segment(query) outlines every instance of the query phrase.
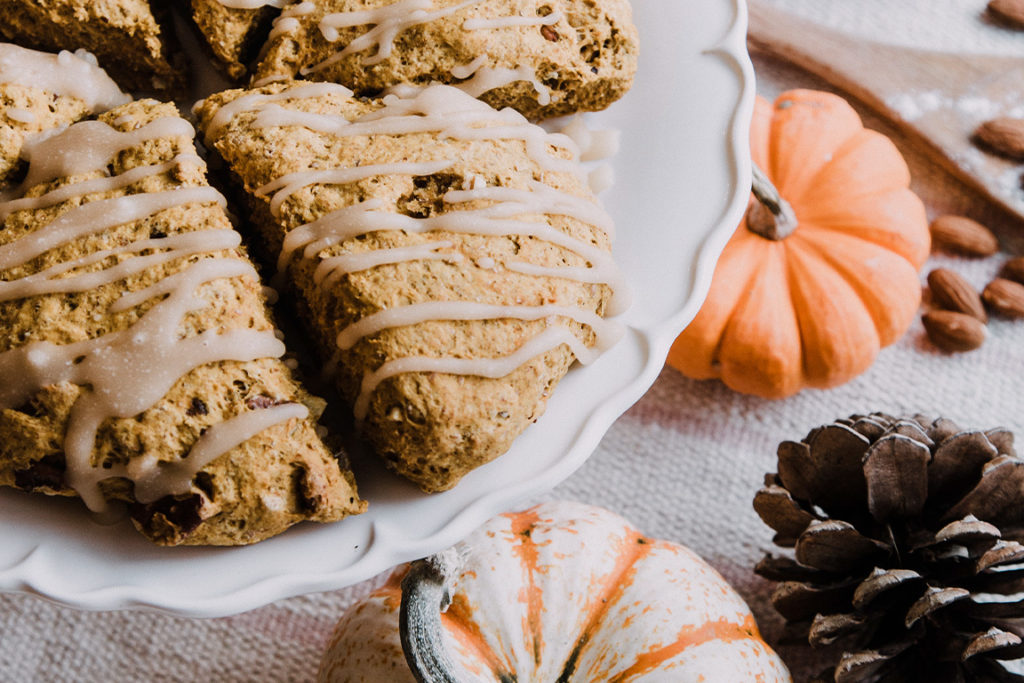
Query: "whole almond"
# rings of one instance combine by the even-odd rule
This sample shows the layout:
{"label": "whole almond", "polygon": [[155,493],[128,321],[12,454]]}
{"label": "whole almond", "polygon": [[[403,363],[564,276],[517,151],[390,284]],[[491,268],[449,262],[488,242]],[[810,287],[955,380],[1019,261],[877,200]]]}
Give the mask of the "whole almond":
{"label": "whole almond", "polygon": [[958,312],[935,309],[925,313],[922,319],[927,334],[932,343],[940,349],[949,352],[960,352],[974,350],[982,345],[987,335],[987,330],[984,324],[972,316]]}
{"label": "whole almond", "polygon": [[983,146],[1000,155],[1015,160],[1024,160],[1024,119],[1018,118],[997,118],[983,123],[975,132],[975,137]]}
{"label": "whole almond", "polygon": [[1008,22],[1024,28],[1024,0],[990,0],[988,7],[989,11]]}
{"label": "whole almond", "polygon": [[987,316],[980,295],[975,288],[956,272],[945,268],[938,268],[929,273],[927,280],[934,304],[943,309],[963,313],[976,318],[983,323],[987,323]]}
{"label": "whole almond", "polygon": [[1015,257],[1005,263],[1001,271],[1001,277],[1023,284],[1024,284],[1024,257]]}
{"label": "whole almond", "polygon": [[933,248],[966,256],[982,257],[994,255],[999,249],[998,241],[992,232],[985,226],[967,217],[952,215],[944,215],[935,219],[930,226]]}
{"label": "whole almond", "polygon": [[1003,278],[995,278],[985,289],[982,295],[984,302],[995,312],[1004,317],[1016,319],[1024,318],[1024,284]]}

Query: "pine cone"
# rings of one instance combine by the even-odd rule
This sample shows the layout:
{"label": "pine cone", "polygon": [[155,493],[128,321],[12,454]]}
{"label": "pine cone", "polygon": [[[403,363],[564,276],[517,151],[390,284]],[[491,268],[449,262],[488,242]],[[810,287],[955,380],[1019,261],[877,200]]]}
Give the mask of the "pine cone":
{"label": "pine cone", "polygon": [[1012,433],[1005,430],[963,431],[948,419],[902,418],[876,414],[853,417],[814,429],[800,442],[783,442],[778,449],[778,474],[769,474],[753,505],[763,521],[776,531],[775,544],[794,549],[791,557],[766,555],[755,571],[779,583],[771,597],[776,610],[814,646],[832,648],[839,660],[821,678],[839,683],[887,681],[1024,681],[1024,676],[1009,672],[998,661],[1024,657],[1024,599],[1024,550],[1024,466],[1024,461],[1014,454]]}

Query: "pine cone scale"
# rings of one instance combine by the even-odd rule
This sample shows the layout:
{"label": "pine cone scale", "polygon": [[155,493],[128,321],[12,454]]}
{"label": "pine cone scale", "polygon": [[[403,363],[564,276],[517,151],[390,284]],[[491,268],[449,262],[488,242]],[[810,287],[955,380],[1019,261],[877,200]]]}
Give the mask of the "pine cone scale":
{"label": "pine cone scale", "polygon": [[1016,659],[1024,656],[1024,641],[1016,634],[993,627],[987,631],[977,635],[971,640],[963,651],[962,658],[965,661],[979,654],[987,654],[999,659]]}
{"label": "pine cone scale", "polygon": [[788,491],[780,486],[773,486],[762,488],[756,495],[754,502],[754,509],[764,521],[778,533],[776,543],[785,547],[791,547],[800,535],[816,517],[801,507],[792,497]]}
{"label": "pine cone scale", "polygon": [[[904,435],[898,434],[879,439],[871,446],[864,457],[863,469],[867,482],[868,508],[872,516],[882,523],[895,517],[904,518],[916,516],[922,513],[928,494],[928,464],[932,458],[931,452],[926,444]],[[922,430],[918,429],[922,437],[927,438]]]}
{"label": "pine cone scale", "polygon": [[917,621],[938,611],[944,609],[957,602],[968,599],[971,595],[970,591],[959,587],[941,588],[930,586],[922,597],[915,601],[908,611],[904,622],[907,628],[911,628]]}
{"label": "pine cone scale", "polygon": [[912,591],[916,594],[920,594],[921,586],[924,580],[922,576],[913,570],[899,569],[885,570],[876,567],[870,576],[859,584],[853,595],[852,604],[858,612],[868,611],[879,598],[887,598],[891,601],[895,601],[894,594]]}
{"label": "pine cone scale", "polygon": [[798,539],[795,548],[796,559],[798,563],[824,571],[841,572],[854,564],[872,563],[887,554],[888,548],[885,544],[861,535],[854,526],[848,523],[834,520],[816,521],[808,525]]}
{"label": "pine cone scale", "polygon": [[789,581],[778,584],[770,598],[774,608],[789,621],[795,622],[809,620],[819,613],[826,614],[840,612],[849,602],[857,584],[850,583],[819,587],[796,581]]}
{"label": "pine cone scale", "polygon": [[963,493],[961,483],[976,480],[985,464],[998,456],[998,451],[982,432],[959,432],[942,442],[933,454],[933,463],[929,469],[929,490],[932,497],[943,498]]}

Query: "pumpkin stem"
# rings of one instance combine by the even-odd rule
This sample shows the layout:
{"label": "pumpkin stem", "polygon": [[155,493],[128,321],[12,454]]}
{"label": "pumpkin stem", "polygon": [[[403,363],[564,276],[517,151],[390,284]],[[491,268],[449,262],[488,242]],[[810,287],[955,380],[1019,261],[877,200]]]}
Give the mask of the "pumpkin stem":
{"label": "pumpkin stem", "polygon": [[406,659],[412,673],[418,683],[460,683],[453,672],[454,668],[443,643],[441,619],[440,615],[447,610],[451,603],[451,585],[458,573],[461,563],[458,553],[453,547],[433,556],[413,562],[401,585],[402,591],[399,626],[401,642]]}
{"label": "pumpkin stem", "polygon": [[797,219],[791,206],[780,195],[765,173],[757,165],[753,164],[753,174],[752,191],[757,200],[748,209],[746,219],[747,228],[752,232],[767,239],[776,241],[784,239],[797,228]]}

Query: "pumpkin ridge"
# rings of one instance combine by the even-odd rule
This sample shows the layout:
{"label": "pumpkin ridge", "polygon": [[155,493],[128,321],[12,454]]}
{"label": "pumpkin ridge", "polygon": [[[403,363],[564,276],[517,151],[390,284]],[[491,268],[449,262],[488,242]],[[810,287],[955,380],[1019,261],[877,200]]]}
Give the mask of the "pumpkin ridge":
{"label": "pumpkin ridge", "polygon": [[[818,204],[814,197],[840,195],[848,202],[864,200],[883,192],[898,189],[909,189],[911,180],[910,172],[905,160],[894,143],[882,133],[866,128],[862,128],[835,149],[832,155],[812,176],[800,197],[789,197],[792,202],[811,208]],[[850,178],[856,178],[856,182],[851,182]]]}
{"label": "pumpkin ridge", "polygon": [[609,607],[614,604],[617,596],[621,594],[630,583],[629,574],[635,571],[636,564],[652,550],[654,543],[632,528],[623,542],[626,547],[618,557],[618,561],[613,569],[603,577],[602,589],[591,601],[587,608],[588,614],[583,621],[584,625],[577,639],[577,643],[571,652],[556,683],[569,683],[583,651],[590,640],[591,634],[601,622]]}
{"label": "pumpkin ridge", "polygon": [[[764,253],[758,267],[749,269],[752,277],[745,292],[741,295],[718,339],[714,357],[717,362],[718,376],[729,386],[767,397],[778,398],[795,393],[805,378],[803,361],[805,341],[801,333],[799,316],[792,299],[788,246],[796,237],[799,230],[785,240],[776,242],[765,241],[771,250]],[[775,315],[775,323],[762,327],[763,316],[771,313]],[[776,378],[767,387],[763,381],[764,377]],[[785,324],[781,324],[779,316],[785,319]]]}
{"label": "pumpkin ridge", "polygon": [[[870,312],[853,287],[835,269],[822,267],[814,262],[821,260],[818,254],[807,246],[806,240],[794,240],[787,244],[787,277],[794,300],[803,352],[803,374],[808,386],[819,388],[828,388],[847,381],[863,372],[873,361],[882,343]],[[872,339],[856,339],[856,333],[865,326],[850,322],[858,312],[871,321]],[[847,334],[839,335],[835,324],[828,330],[831,341],[822,338],[822,331],[816,326],[817,318],[838,321]],[[845,291],[828,287],[829,281],[843,283]],[[827,306],[833,310],[819,310],[819,306]],[[813,353],[818,353],[822,356],[815,361]],[[863,350],[870,347],[871,353],[865,354]],[[811,338],[811,332],[818,332],[815,338]]]}
{"label": "pumpkin ridge", "polygon": [[801,226],[802,233],[800,241],[807,245],[813,245],[816,252],[823,256],[828,256],[829,263],[839,263],[839,260],[829,256],[827,248],[819,243],[819,240],[826,240],[836,237],[851,239],[891,253],[901,258],[916,270],[918,266],[905,254],[897,251],[871,238],[871,233],[863,230],[848,229],[841,225],[832,226],[816,221],[805,221]]}
{"label": "pumpkin ridge", "polygon": [[780,94],[772,105],[772,118],[768,129],[770,166],[764,169],[783,197],[796,205],[796,197],[805,196],[815,175],[831,158],[834,153],[864,128],[859,115],[845,100],[834,94],[811,90],[797,89]]}
{"label": "pumpkin ridge", "polygon": [[723,617],[713,622],[707,622],[697,626],[692,626],[681,629],[675,641],[667,645],[654,648],[637,656],[634,664],[629,668],[621,672],[607,683],[627,683],[630,679],[649,673],[666,661],[690,648],[710,641],[731,642],[749,639],[758,640],[760,636],[756,622],[752,614],[748,614],[742,623],[738,624]]}
{"label": "pumpkin ridge", "polygon": [[[898,292],[899,296],[886,300],[883,296],[880,289],[865,287],[865,282],[844,258],[839,258],[832,247],[822,241],[827,239],[856,240],[878,251],[876,258],[895,256],[905,262],[912,276],[907,282],[907,291],[912,294],[920,292],[917,269],[900,254],[887,249],[868,240],[862,240],[853,234],[831,235],[825,237],[826,230],[804,236],[801,244],[827,262],[849,286],[864,307],[875,326],[881,347],[887,346],[897,340],[916,312],[920,303],[919,299],[907,299],[904,292]],[[912,305],[906,305],[904,310],[899,310],[901,301],[912,301]],[[889,276],[896,277],[890,270]]]}
{"label": "pumpkin ridge", "polygon": [[[930,238],[925,208],[920,199],[908,188],[896,188],[884,194],[875,196],[871,201],[846,203],[842,208],[804,207],[803,225],[819,230],[853,236],[897,253],[908,261],[917,271],[924,265],[930,251]],[[909,227],[913,221],[914,230]]]}
{"label": "pumpkin ridge", "polygon": [[449,634],[467,648],[473,651],[476,655],[501,683],[516,683],[517,679],[514,673],[509,672],[508,667],[487,643],[478,624],[470,618],[471,610],[466,597],[461,593],[455,593],[452,597],[452,602],[447,611],[441,615],[441,620]]}
{"label": "pumpkin ridge", "polygon": [[[716,371],[712,376],[716,378],[721,378],[721,353],[724,342],[727,337],[726,333],[736,313],[750,297],[758,277],[758,269],[749,269],[746,275],[746,279],[738,295],[729,307],[728,314],[723,317],[724,322],[717,336],[717,342],[710,355],[710,367]],[[769,241],[745,228],[745,217],[740,229],[753,244],[758,240]],[[689,326],[697,330],[699,326]],[[685,336],[686,329],[682,332]]]}
{"label": "pumpkin ridge", "polygon": [[542,521],[535,507],[525,511],[506,515],[511,524],[510,530],[514,537],[521,538],[520,543],[513,548],[513,553],[518,557],[527,577],[528,584],[524,587],[527,610],[523,627],[523,634],[531,639],[529,645],[533,655],[535,665],[540,664],[543,639],[542,632],[542,621],[543,599],[534,577],[539,571],[539,553],[532,537],[533,530]]}

